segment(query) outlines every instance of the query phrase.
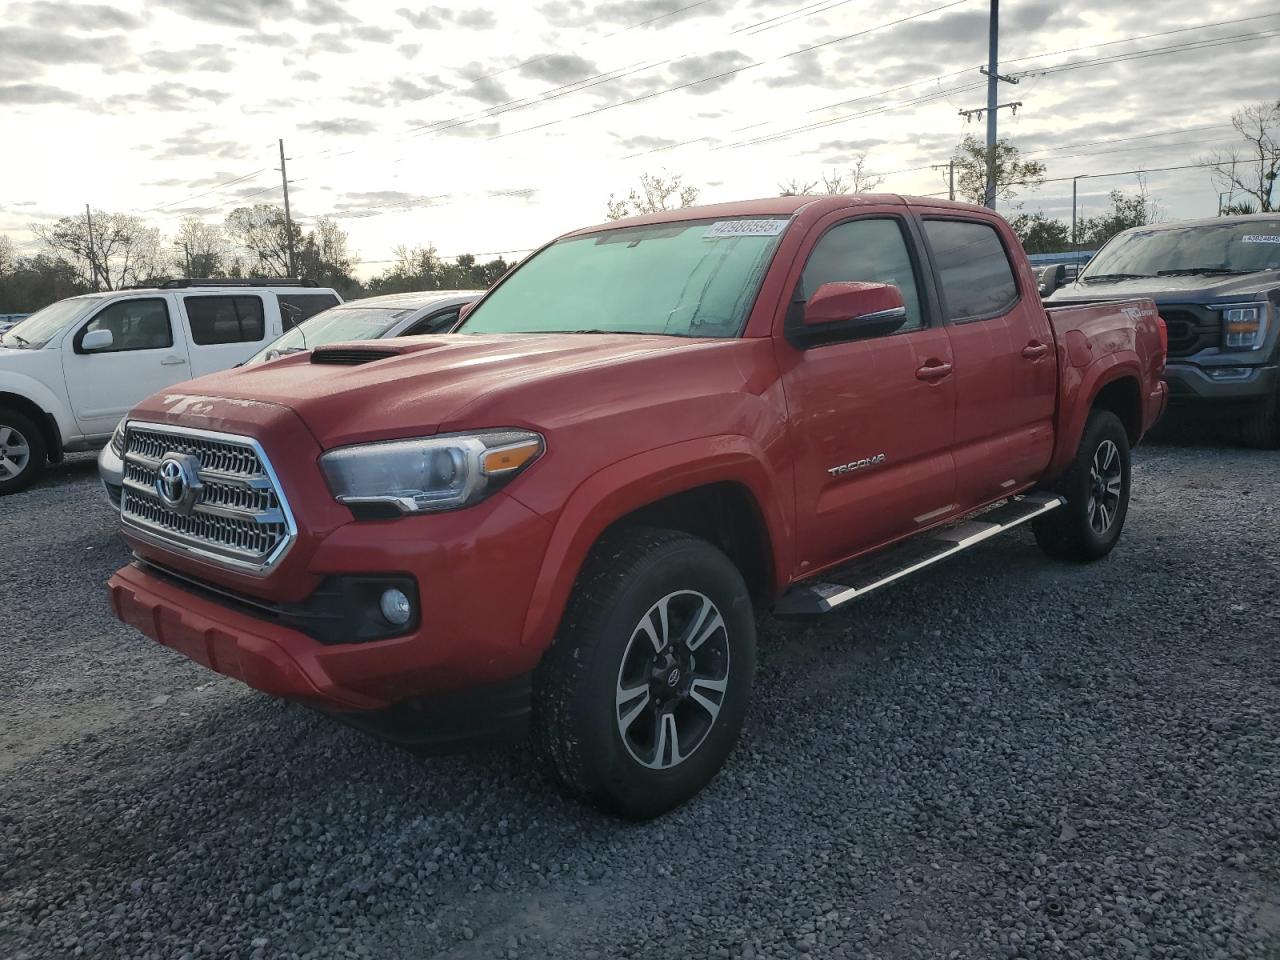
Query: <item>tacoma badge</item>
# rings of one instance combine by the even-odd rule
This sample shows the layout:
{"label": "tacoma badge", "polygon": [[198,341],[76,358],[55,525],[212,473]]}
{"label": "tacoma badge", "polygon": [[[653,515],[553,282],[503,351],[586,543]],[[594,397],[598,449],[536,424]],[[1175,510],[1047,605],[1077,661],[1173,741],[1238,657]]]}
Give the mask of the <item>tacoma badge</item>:
{"label": "tacoma badge", "polygon": [[881,464],[886,461],[886,455],[882,453],[868,458],[862,459],[830,468],[826,471],[832,476],[836,476],[874,466]]}

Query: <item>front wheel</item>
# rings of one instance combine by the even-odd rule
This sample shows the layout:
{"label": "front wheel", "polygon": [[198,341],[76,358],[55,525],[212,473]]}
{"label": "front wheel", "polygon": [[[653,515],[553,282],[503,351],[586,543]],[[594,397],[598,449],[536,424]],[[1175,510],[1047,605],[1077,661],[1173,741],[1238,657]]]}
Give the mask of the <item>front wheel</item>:
{"label": "front wheel", "polygon": [[1065,505],[1033,521],[1033,529],[1038,543],[1047,554],[1057,558],[1083,562],[1100,559],[1112,550],[1120,537],[1127,513],[1131,480],[1130,452],[1127,432],[1117,415],[1105,410],[1094,410],[1090,414],[1074,460],[1054,489],[1067,499]]}
{"label": "front wheel", "polygon": [[1240,422],[1240,438],[1246,446],[1258,449],[1273,449],[1280,448],[1280,392],[1272,394],[1263,408]]}
{"label": "front wheel", "polygon": [[755,623],[749,593],[739,571],[723,553],[705,541],[677,532],[636,527],[605,538],[592,552],[576,587],[560,632],[536,673],[534,695],[534,743],[551,774],[568,793],[631,820],[659,816],[696,794],[721,768],[737,740],[746,711],[755,664]]}
{"label": "front wheel", "polygon": [[0,496],[18,492],[29,486],[44,468],[46,457],[44,439],[36,424],[23,414],[9,408],[0,408]]}

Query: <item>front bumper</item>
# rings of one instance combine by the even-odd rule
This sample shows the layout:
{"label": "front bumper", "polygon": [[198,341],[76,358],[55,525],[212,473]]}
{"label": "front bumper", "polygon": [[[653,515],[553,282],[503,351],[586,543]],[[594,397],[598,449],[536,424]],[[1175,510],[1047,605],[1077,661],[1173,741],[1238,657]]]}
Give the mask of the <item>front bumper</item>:
{"label": "front bumper", "polygon": [[[492,687],[532,671],[543,651],[523,642],[524,621],[550,533],[549,523],[512,498],[500,494],[474,507],[451,513],[382,521],[350,522],[334,530],[298,560],[311,578],[404,575],[417,584],[420,616],[415,630],[395,638],[355,642],[321,642],[279,617],[253,608],[254,597],[241,593],[244,603],[225,595],[235,589],[187,570],[176,570],[153,548],[138,562],[122,568],[108,582],[115,616],[152,638],[202,664],[263,691],[331,711],[382,711],[397,705]],[[280,604],[294,601],[271,587],[278,574],[259,583],[260,593]]]}
{"label": "front bumper", "polygon": [[1223,412],[1243,411],[1248,407],[1264,405],[1280,388],[1280,366],[1237,367],[1249,371],[1246,376],[1230,379],[1217,379],[1208,372],[1214,369],[1231,369],[1223,365],[1207,366],[1185,361],[1169,360],[1166,366],[1165,379],[1169,386],[1171,406],[1188,408],[1222,408]]}
{"label": "front bumper", "polygon": [[100,452],[97,461],[98,474],[103,484],[110,503],[117,511],[120,507],[123,483],[124,466],[122,459],[113,449],[109,442]]}

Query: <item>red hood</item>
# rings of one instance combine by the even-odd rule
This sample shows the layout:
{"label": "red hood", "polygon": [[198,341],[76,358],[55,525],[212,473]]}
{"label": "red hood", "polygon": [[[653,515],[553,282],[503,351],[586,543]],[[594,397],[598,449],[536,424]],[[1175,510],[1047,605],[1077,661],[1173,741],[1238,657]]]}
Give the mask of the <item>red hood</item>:
{"label": "red hood", "polygon": [[[325,448],[366,441],[432,433],[461,427],[520,426],[534,422],[538,400],[553,392],[552,385],[587,370],[597,371],[674,350],[694,350],[726,345],[726,341],[622,334],[596,335],[556,334],[473,335],[457,334],[422,338],[406,338],[328,345],[319,354],[394,351],[396,355],[358,364],[314,363],[312,354],[302,354],[209,375],[152,396],[134,411],[134,417],[159,414],[168,421],[192,409],[192,398],[251,400],[292,409]],[[487,415],[500,397],[502,422],[459,422],[468,411],[479,419]]]}

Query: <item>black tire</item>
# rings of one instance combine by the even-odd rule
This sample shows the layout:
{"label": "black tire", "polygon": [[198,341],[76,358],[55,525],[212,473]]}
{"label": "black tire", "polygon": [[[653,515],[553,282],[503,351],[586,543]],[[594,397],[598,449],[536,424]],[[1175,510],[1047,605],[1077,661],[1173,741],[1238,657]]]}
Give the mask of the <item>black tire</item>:
{"label": "black tire", "polygon": [[[1090,414],[1075,457],[1067,471],[1053,489],[1066,498],[1066,505],[1032,521],[1034,533],[1041,548],[1051,557],[1078,562],[1098,560],[1110,553],[1119,540],[1127,514],[1131,480],[1130,451],[1127,432],[1118,417],[1109,411],[1095,409]],[[1113,453],[1118,470],[1119,488],[1114,498],[1108,484],[1112,462],[1106,457],[1109,451]],[[1095,461],[1107,463],[1101,479],[1095,467]]]}
{"label": "black tire", "polygon": [[[755,620],[748,590],[738,569],[720,550],[700,539],[679,532],[637,527],[605,538],[592,551],[577,582],[558,635],[534,675],[533,742],[540,759],[564,792],[627,819],[644,820],[663,814],[697,794],[723,766],[739,735],[748,703],[755,665]],[[684,633],[700,633],[695,623],[713,625],[716,618],[701,605],[708,600],[724,624],[691,652],[681,641]],[[642,619],[669,637],[667,666],[643,631]],[[683,684],[692,684],[712,700],[720,696],[718,713],[699,706],[693,693],[679,693]],[[683,760],[673,762],[667,730],[677,743],[683,735]],[[644,690],[638,699],[619,703],[620,691],[633,687]],[[646,731],[651,731],[652,766],[644,765]],[[711,691],[703,674],[724,685],[723,695]],[[661,607],[669,616],[669,630],[663,631],[656,612]],[[624,731],[624,716],[638,706],[641,711]],[[667,686],[672,668],[679,677]],[[694,607],[707,618],[697,622]]]}
{"label": "black tire", "polygon": [[[43,434],[34,422],[26,415],[10,408],[0,408],[0,496],[16,493],[29,487],[46,466],[47,450]],[[15,473],[12,464],[20,464]],[[19,451],[25,451],[20,457]]]}
{"label": "black tire", "polygon": [[1274,393],[1269,399],[1264,408],[1241,421],[1240,426],[1241,440],[1246,446],[1257,449],[1280,449],[1280,393]]}

